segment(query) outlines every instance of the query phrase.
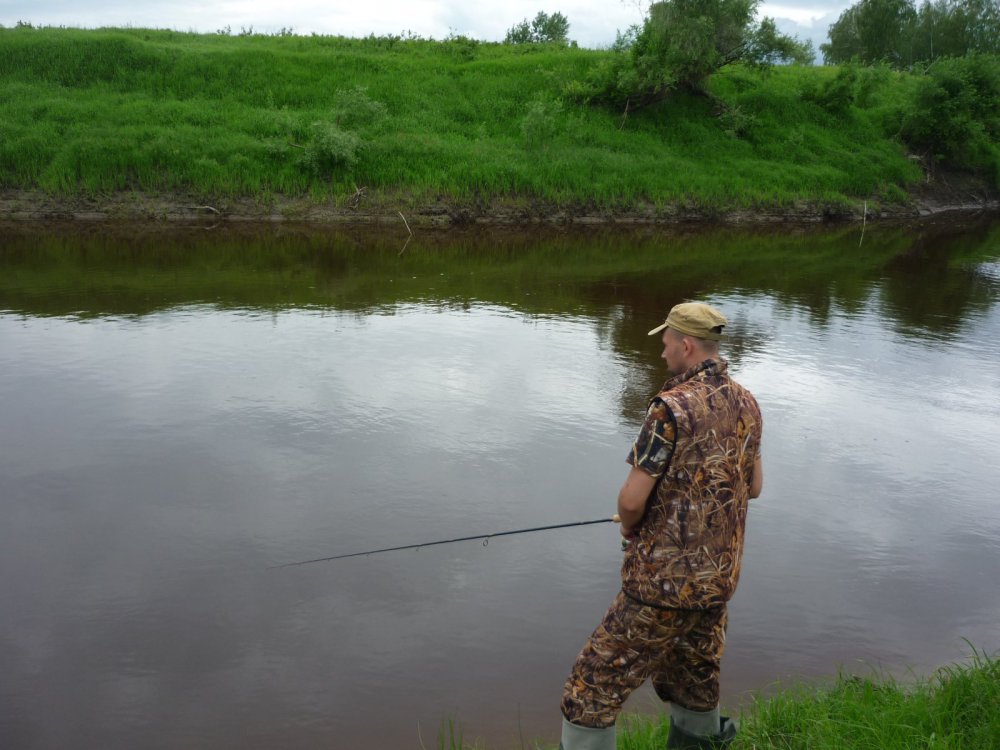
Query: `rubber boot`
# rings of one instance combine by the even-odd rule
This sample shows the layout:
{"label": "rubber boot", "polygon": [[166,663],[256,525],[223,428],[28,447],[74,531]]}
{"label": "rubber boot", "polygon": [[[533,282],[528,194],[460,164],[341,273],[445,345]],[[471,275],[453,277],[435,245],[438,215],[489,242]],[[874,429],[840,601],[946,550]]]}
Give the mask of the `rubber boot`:
{"label": "rubber boot", "polygon": [[731,743],[737,732],[736,724],[728,717],[720,716],[718,708],[705,712],[692,711],[671,703],[671,725],[666,747],[672,750],[715,750],[726,747]]}
{"label": "rubber boot", "polygon": [[614,726],[606,728],[593,728],[572,724],[563,717],[562,732],[560,746],[560,750],[616,750],[616,734]]}

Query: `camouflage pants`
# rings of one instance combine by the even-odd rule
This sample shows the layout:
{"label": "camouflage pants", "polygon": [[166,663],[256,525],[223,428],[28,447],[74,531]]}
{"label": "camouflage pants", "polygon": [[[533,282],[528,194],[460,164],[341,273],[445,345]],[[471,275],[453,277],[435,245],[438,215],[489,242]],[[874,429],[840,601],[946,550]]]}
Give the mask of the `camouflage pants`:
{"label": "camouflage pants", "polygon": [[694,711],[708,711],[718,706],[720,664],[725,645],[727,610],[725,606],[708,610],[665,610],[643,605],[619,592],[600,625],[596,628],[576,660],[563,692],[562,711],[568,722],[588,727],[603,728],[612,726],[626,698],[649,677],[660,699]]}

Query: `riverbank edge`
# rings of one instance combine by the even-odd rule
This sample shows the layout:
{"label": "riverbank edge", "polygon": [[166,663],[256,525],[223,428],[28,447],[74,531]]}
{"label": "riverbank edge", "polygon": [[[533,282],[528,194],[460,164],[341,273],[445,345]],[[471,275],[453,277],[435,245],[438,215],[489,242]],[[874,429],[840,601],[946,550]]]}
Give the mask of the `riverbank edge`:
{"label": "riverbank edge", "polygon": [[[731,750],[758,750],[798,748],[821,750],[862,747],[874,750],[906,750],[935,747],[966,747],[978,750],[997,750],[1000,746],[1000,715],[994,710],[1000,700],[1000,653],[991,655],[974,649],[971,658],[940,667],[927,677],[900,681],[874,667],[867,676],[841,671],[832,679],[805,681],[784,687],[777,685],[775,694],[754,696],[753,703],[737,717],[740,728]],[[655,714],[625,713],[618,723],[619,745],[634,750],[663,750],[671,723],[667,713]],[[448,750],[465,750],[466,745],[451,743]],[[535,744],[544,750],[557,750],[557,746]]]}
{"label": "riverbank edge", "polygon": [[559,204],[527,198],[492,198],[479,200],[419,199],[402,192],[361,191],[346,198],[315,198],[278,195],[210,198],[181,192],[163,193],[129,191],[97,195],[57,195],[38,190],[0,189],[0,220],[15,221],[194,223],[299,223],[319,225],[355,224],[431,228],[467,227],[473,225],[513,226],[664,225],[690,224],[743,225],[858,223],[926,218],[946,213],[983,213],[1000,211],[1000,194],[982,182],[965,177],[959,180],[936,180],[911,189],[908,201],[895,203],[861,199],[833,201],[803,199],[786,204],[726,208],[702,205],[695,199],[685,202],[651,203],[615,208],[569,202]]}

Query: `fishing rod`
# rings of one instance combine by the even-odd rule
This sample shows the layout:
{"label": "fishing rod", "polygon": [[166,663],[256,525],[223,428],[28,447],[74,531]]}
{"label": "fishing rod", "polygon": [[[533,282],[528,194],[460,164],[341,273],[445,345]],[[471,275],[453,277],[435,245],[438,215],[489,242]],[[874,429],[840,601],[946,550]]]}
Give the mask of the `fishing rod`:
{"label": "fishing rod", "polygon": [[480,539],[484,540],[483,546],[487,545],[490,539],[498,537],[571,527],[608,523],[620,523],[620,516],[616,513],[613,517],[593,520],[506,531],[490,534],[476,535],[417,544],[413,544],[331,556],[270,566],[272,568],[283,568],[361,556],[365,556],[400,550],[415,549],[426,547]]}

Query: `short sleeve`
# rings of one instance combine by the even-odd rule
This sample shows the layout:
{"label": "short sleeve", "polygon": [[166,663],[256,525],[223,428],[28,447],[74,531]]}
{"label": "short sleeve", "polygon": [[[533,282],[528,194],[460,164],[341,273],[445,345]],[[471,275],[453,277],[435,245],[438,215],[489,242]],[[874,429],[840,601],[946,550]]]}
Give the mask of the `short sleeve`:
{"label": "short sleeve", "polygon": [[654,398],[650,405],[639,433],[626,460],[631,465],[654,477],[662,475],[670,464],[676,440],[676,425],[670,410],[660,398]]}

